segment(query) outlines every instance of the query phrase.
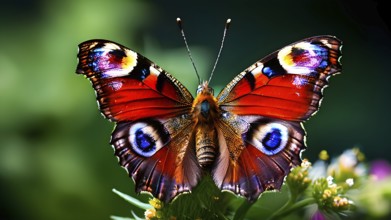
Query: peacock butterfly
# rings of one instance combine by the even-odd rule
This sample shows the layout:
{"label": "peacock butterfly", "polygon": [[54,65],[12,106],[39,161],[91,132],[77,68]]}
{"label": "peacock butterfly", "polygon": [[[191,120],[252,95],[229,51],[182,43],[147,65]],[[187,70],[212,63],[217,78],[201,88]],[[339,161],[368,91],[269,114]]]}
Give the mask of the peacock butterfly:
{"label": "peacock butterfly", "polygon": [[215,97],[208,82],[200,83],[195,99],[191,94],[177,79],[143,56],[117,43],[106,40],[90,40],[79,44],[77,73],[85,75],[91,82],[96,94],[100,109],[105,117],[117,124],[111,136],[111,142],[120,163],[134,180],[137,192],[146,191],[163,201],[169,202],[180,193],[189,192],[195,187],[205,173],[210,174],[219,189],[230,191],[254,202],[264,190],[280,189],[285,177],[293,167],[299,165],[301,161],[300,155],[305,148],[305,133],[302,123],[317,111],[323,96],[322,91],[328,84],[328,78],[341,71],[341,41],[333,36],[324,35],[307,38],[284,47],[258,61],[240,73]]}

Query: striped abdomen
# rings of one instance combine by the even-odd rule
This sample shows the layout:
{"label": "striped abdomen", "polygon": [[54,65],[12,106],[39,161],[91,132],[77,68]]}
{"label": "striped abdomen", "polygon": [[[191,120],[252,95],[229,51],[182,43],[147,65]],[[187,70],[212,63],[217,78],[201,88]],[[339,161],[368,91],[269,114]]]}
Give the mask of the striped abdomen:
{"label": "striped abdomen", "polygon": [[196,140],[196,154],[199,165],[204,168],[209,167],[215,160],[217,153],[217,149],[216,132],[214,128],[210,129],[209,130],[207,125],[205,126],[200,125],[196,127],[195,142]]}

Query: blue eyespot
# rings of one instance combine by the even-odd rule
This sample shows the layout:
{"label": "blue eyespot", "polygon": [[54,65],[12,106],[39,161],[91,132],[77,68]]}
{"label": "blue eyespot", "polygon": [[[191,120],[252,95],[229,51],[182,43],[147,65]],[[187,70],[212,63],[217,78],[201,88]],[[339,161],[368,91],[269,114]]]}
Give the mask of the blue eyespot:
{"label": "blue eyespot", "polygon": [[131,125],[129,129],[129,138],[128,136],[129,143],[133,151],[139,155],[145,157],[150,157],[156,153],[159,150],[167,143],[169,139],[169,135],[164,128],[164,126],[158,121],[147,121],[145,122],[137,122]]}
{"label": "blue eyespot", "polygon": [[262,143],[265,148],[269,150],[274,150],[280,146],[281,144],[282,135],[280,130],[276,128],[273,128],[270,132],[269,131],[263,139],[262,138]]}
{"label": "blue eyespot", "polygon": [[138,145],[134,147],[138,147],[141,150],[145,152],[153,151],[154,150],[156,145],[155,142],[152,137],[142,131],[141,127],[140,129],[137,130],[135,134],[135,140],[137,144]]}
{"label": "blue eyespot", "polygon": [[257,124],[257,123],[252,124],[253,132],[249,136],[245,137],[250,143],[263,153],[267,155],[274,155],[280,152],[287,146],[289,137],[289,131],[287,125],[277,122],[271,122],[267,123],[261,123]]}

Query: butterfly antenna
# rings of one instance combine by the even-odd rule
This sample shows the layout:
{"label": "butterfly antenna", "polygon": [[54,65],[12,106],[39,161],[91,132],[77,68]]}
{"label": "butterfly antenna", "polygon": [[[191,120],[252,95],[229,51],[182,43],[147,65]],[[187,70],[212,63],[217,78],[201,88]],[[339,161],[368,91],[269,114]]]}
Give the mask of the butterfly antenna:
{"label": "butterfly antenna", "polygon": [[177,18],[177,23],[179,28],[184,41],[187,49],[188,54],[192,64],[197,76],[199,83],[200,84],[201,84],[201,80],[198,72],[194,61],[192,57],[191,52],[188,45],[185,35],[184,31],[182,27],[182,22],[180,18]]}
{"label": "butterfly antenna", "polygon": [[229,28],[231,21],[231,19],[227,19],[224,30],[223,37],[221,43],[221,44],[218,55],[217,56],[214,66],[211,73],[210,77],[208,81],[208,83],[211,81],[213,74],[215,70],[221,54],[223,48],[224,42],[228,28]]}

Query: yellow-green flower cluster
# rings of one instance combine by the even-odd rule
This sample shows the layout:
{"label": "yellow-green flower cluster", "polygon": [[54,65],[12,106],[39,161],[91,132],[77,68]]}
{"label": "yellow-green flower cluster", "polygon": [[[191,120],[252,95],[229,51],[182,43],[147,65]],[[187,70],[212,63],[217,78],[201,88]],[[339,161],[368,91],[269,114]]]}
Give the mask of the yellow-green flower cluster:
{"label": "yellow-green flower cluster", "polygon": [[145,215],[145,219],[148,220],[163,219],[163,212],[160,210],[164,207],[164,203],[159,200],[155,198],[153,198],[149,200],[149,204],[153,207],[151,208],[146,210],[144,214]]}
{"label": "yellow-green flower cluster", "polygon": [[312,194],[319,208],[323,210],[338,212],[349,210],[352,208],[353,202],[344,196],[344,191],[342,187],[334,183],[331,176],[327,178],[319,178],[315,180],[312,185],[313,190]]}
{"label": "yellow-green flower cluster", "polygon": [[309,170],[311,166],[311,164],[308,160],[304,159],[301,165],[294,168],[293,168],[291,172],[287,177],[286,181],[292,195],[292,196],[296,196],[306,190],[311,183],[312,181],[309,177]]}

